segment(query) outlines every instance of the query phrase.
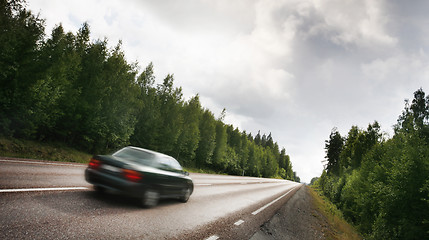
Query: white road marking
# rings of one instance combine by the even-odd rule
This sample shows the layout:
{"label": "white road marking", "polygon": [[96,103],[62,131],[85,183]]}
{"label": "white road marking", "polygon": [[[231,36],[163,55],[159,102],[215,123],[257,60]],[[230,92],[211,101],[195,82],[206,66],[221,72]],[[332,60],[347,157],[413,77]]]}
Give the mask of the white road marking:
{"label": "white road marking", "polygon": [[82,167],[86,165],[83,165],[72,164],[58,163],[44,162],[30,161],[26,161],[14,160],[0,159],[0,162],[4,162],[21,163],[35,164],[48,165],[65,166],[69,166]]}
{"label": "white road marking", "polygon": [[87,190],[90,188],[84,187],[63,187],[59,188],[36,188],[18,189],[0,189],[0,193],[4,193],[21,192],[25,192],[44,191],[58,191],[77,190]]}
{"label": "white road marking", "polygon": [[237,226],[238,226],[242,224],[243,222],[244,224],[244,221],[240,219],[239,221],[238,219],[238,221],[233,224]]}
{"label": "white road marking", "polygon": [[287,193],[286,193],[276,199],[262,207],[257,210],[251,213],[253,214],[251,215],[255,215],[262,211],[282,198],[292,191],[294,189],[289,190]]}
{"label": "white road marking", "polygon": [[219,237],[215,235],[214,235],[210,236],[211,237],[204,239],[207,240],[215,240],[219,239]]}
{"label": "white road marking", "polygon": [[210,186],[214,184],[212,184],[194,184],[197,186]]}

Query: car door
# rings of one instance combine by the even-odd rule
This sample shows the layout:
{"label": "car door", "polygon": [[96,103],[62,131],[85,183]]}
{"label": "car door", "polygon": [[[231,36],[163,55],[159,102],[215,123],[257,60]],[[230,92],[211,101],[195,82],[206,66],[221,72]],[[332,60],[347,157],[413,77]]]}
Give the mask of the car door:
{"label": "car door", "polygon": [[186,188],[186,181],[184,178],[185,175],[181,166],[174,158],[170,158],[169,160],[172,171],[175,174],[171,175],[172,179],[172,184],[173,182],[172,188],[174,193],[180,195],[183,191],[184,188]]}
{"label": "car door", "polygon": [[177,194],[177,186],[176,188],[177,182],[176,183],[177,174],[173,168],[169,157],[163,157],[165,156],[158,158],[159,166],[160,171],[161,169],[161,173],[159,176],[159,185],[162,189],[163,196],[164,195],[173,195]]}

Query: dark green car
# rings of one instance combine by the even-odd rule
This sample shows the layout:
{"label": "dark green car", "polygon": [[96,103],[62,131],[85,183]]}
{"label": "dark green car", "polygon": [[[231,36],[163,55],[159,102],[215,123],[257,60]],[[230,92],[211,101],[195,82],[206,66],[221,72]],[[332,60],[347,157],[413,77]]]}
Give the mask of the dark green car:
{"label": "dark green car", "polygon": [[94,185],[94,190],[102,192],[108,190],[117,192],[140,199],[141,205],[145,207],[152,207],[157,205],[160,198],[174,198],[178,199],[182,202],[187,202],[193,191],[193,182],[188,173],[184,171],[179,163],[172,157],[164,154],[149,150],[135,147],[126,147],[110,155],[97,155],[92,158],[85,172],[86,181]]}

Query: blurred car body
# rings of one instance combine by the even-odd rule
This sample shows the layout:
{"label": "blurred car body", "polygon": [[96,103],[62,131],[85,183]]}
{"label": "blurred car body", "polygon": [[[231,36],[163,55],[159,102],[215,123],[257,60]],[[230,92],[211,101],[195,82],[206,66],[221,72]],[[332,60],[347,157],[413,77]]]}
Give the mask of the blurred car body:
{"label": "blurred car body", "polygon": [[157,205],[160,198],[176,198],[183,202],[187,202],[193,191],[193,182],[188,173],[184,171],[179,163],[172,157],[164,154],[149,150],[130,146],[123,148],[111,155],[97,155],[92,157],[85,171],[85,175],[86,181],[94,185],[94,189],[101,192],[108,190],[118,192],[133,197],[139,198],[142,206],[147,207],[152,207]]}

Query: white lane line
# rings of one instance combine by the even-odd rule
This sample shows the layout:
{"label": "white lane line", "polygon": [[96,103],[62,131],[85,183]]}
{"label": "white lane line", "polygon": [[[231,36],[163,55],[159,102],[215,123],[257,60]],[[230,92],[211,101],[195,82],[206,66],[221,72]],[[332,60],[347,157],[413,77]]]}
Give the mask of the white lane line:
{"label": "white lane line", "polygon": [[69,164],[57,163],[43,162],[29,161],[11,160],[4,159],[0,159],[0,162],[4,162],[21,163],[35,164],[48,165],[65,166],[69,166],[82,167],[86,165]]}
{"label": "white lane line", "polygon": [[238,226],[242,224],[243,222],[244,224],[244,221],[240,219],[239,221],[238,219],[238,221],[233,224],[237,226]]}
{"label": "white lane line", "polygon": [[214,184],[212,184],[194,184],[197,186],[210,186]]}
{"label": "white lane line", "polygon": [[58,191],[77,190],[87,190],[90,188],[84,187],[64,187],[60,188],[37,188],[19,189],[0,189],[0,193],[4,193],[21,192],[25,192],[44,191]]}
{"label": "white lane line", "polygon": [[209,237],[204,240],[216,240],[220,238],[216,235],[213,235]]}
{"label": "white lane line", "polygon": [[287,193],[286,193],[276,199],[262,207],[257,210],[251,213],[253,214],[251,215],[255,215],[262,211],[282,198],[292,191],[294,189],[289,190]]}

